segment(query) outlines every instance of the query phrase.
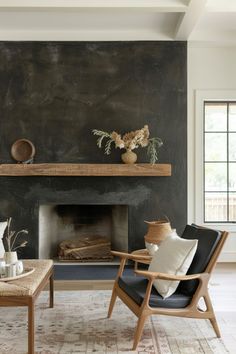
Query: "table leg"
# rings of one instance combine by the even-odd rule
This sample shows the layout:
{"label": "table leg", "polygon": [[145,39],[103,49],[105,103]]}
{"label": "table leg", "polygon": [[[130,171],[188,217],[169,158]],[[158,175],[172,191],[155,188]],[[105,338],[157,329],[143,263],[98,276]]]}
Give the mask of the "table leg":
{"label": "table leg", "polygon": [[28,305],[28,354],[34,354],[34,338],[35,334],[34,321],[35,314],[34,313],[34,299],[32,298],[30,298],[30,301]]}
{"label": "table leg", "polygon": [[50,290],[49,289],[50,293],[50,308],[53,308],[54,306],[54,283],[53,272],[51,276],[50,277],[49,283],[50,282],[49,288]]}

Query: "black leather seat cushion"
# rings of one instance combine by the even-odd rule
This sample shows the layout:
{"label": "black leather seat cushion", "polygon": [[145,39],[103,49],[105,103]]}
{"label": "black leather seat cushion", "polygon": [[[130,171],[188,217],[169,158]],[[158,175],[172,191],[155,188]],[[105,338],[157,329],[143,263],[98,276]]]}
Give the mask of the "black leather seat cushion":
{"label": "black leather seat cushion", "polygon": [[[214,230],[201,228],[196,225],[192,224],[193,225],[187,225],[182,235],[182,238],[187,239],[198,239],[198,246],[194,257],[187,274],[195,274],[204,272],[221,237],[221,232]],[[196,289],[198,285],[198,280],[191,280],[189,281],[181,281],[179,285],[177,290],[186,295],[192,296]]]}
{"label": "black leather seat cushion", "polygon": [[[141,305],[144,299],[146,291],[148,280],[144,278],[137,276],[123,276],[119,278],[118,283],[121,289],[125,291],[138,305]],[[187,306],[191,302],[192,296],[188,296],[183,294],[177,291],[172,295],[164,300],[159,294],[153,286],[151,294],[149,304],[151,307],[172,308],[183,308]]]}

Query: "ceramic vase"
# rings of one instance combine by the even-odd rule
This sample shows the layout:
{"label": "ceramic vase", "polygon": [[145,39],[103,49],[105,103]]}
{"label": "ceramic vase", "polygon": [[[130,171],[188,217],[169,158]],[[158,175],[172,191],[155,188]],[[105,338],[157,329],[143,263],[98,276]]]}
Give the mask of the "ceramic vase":
{"label": "ceramic vase", "polygon": [[10,264],[15,263],[18,261],[17,252],[15,251],[11,251],[13,252],[5,252],[4,257],[4,261],[5,259],[6,264]]}
{"label": "ceramic vase", "polygon": [[137,160],[137,154],[130,150],[127,150],[126,152],[121,155],[121,157],[122,161],[126,164],[134,164]]}

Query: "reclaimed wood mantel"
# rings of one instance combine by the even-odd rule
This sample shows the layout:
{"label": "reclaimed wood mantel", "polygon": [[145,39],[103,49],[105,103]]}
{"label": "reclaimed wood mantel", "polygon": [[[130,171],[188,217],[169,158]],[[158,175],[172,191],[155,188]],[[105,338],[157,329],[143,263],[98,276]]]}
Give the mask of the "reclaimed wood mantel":
{"label": "reclaimed wood mantel", "polygon": [[41,163],[39,164],[0,164],[0,176],[161,176],[171,176],[171,164],[136,164],[132,165],[124,164],[87,164],[65,163]]}

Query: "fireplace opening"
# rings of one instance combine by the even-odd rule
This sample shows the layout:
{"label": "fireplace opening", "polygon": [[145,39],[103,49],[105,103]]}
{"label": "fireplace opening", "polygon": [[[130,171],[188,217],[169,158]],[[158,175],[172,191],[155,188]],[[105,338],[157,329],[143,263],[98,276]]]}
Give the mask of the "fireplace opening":
{"label": "fireplace opening", "polygon": [[123,252],[128,252],[128,205],[86,204],[72,204],[52,204],[50,205],[40,205],[39,212],[39,258],[52,258],[59,261],[70,262],[109,262],[113,260],[111,253],[111,249]]}

